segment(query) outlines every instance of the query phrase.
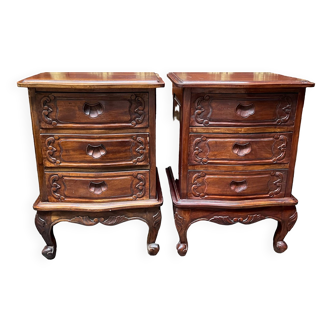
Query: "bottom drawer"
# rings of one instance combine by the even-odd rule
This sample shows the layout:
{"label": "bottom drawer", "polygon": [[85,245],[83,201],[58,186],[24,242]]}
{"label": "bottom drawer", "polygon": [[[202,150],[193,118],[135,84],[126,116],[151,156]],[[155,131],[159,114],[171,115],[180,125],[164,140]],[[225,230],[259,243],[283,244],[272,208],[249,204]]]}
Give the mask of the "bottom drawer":
{"label": "bottom drawer", "polygon": [[287,170],[266,170],[262,171],[244,171],[240,172],[204,171],[188,171],[188,198],[195,199],[236,199],[259,198],[280,197],[284,197],[285,188],[287,177]]}
{"label": "bottom drawer", "polygon": [[60,201],[72,202],[111,201],[117,201],[140,200],[149,198],[149,171],[144,170],[140,171],[107,172],[99,173],[67,172],[45,172],[47,200],[51,202]]}

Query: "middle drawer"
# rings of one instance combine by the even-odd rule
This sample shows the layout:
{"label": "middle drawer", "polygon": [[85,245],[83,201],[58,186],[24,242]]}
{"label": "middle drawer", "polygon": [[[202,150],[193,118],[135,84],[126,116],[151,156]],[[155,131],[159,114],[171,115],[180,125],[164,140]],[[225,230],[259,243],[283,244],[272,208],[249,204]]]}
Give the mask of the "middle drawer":
{"label": "middle drawer", "polygon": [[292,133],[270,133],[266,134],[190,134],[189,145],[189,165],[208,164],[220,165],[235,164],[264,164],[287,163],[289,162],[291,151]]}
{"label": "middle drawer", "polygon": [[131,134],[95,135],[65,134],[41,134],[42,149],[44,166],[49,167],[60,167],[77,166],[82,167],[101,166],[114,166],[143,165],[149,165],[149,134],[145,133]]}

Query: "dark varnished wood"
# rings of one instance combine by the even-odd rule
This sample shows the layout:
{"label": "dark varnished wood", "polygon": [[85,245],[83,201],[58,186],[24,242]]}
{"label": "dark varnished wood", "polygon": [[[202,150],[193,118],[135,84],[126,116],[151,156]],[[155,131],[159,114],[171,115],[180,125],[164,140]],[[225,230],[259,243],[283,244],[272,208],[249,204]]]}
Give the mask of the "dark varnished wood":
{"label": "dark varnished wood", "polygon": [[[147,239],[147,250],[150,255],[156,255],[159,251],[159,245],[155,243],[161,223],[161,215],[160,208],[151,208],[147,209],[134,209],[111,212],[97,212],[93,213],[71,212],[46,212],[38,211],[35,218],[35,224],[37,229],[47,244],[42,251],[42,253],[47,259],[51,259],[55,258],[57,246],[53,231],[53,227],[57,224],[64,221],[88,226],[92,226],[99,223],[104,225],[113,226],[130,220],[137,219],[141,220],[147,224],[149,228],[149,231]],[[74,248],[76,255],[77,253],[77,248]]]}
{"label": "dark varnished wood", "polygon": [[227,171],[188,171],[188,198],[195,199],[246,199],[255,198],[284,197],[287,174],[287,170],[274,170],[262,171],[247,171],[243,172]]}
{"label": "dark varnished wood", "polygon": [[19,87],[48,88],[91,89],[96,89],[107,88],[111,89],[118,88],[153,88],[164,87],[164,83],[157,73],[149,72],[151,73],[143,72],[65,72],[44,72],[22,80],[17,83]]}
{"label": "dark varnished wood", "polygon": [[149,165],[149,135],[145,133],[140,133],[136,134],[129,134],[117,135],[119,134],[105,135],[59,134],[57,135],[41,134],[41,139],[44,165],[48,167],[64,167],[77,166],[90,168],[92,165],[97,166],[118,166]]}
{"label": "dark varnished wood", "polygon": [[232,164],[236,165],[251,164],[267,164],[288,163],[290,158],[292,135],[291,133],[272,133],[270,134],[235,134],[231,135],[223,134],[202,134],[204,135],[192,134],[189,135],[189,144],[190,148],[189,155],[189,165],[223,165]]}
{"label": "dark varnished wood", "polygon": [[313,87],[314,83],[305,80],[282,75],[266,72],[191,72],[172,72],[167,75],[176,87],[185,88],[201,87],[204,88],[225,88],[229,89],[236,88],[246,88],[250,87],[259,88],[283,88],[288,87],[292,88],[297,87]]}
{"label": "dark varnished wood", "polygon": [[168,76],[173,83],[173,112],[180,121],[179,180],[174,181],[171,169],[167,170],[175,216],[175,221],[180,239],[177,249],[180,255],[185,255],[188,249],[186,233],[189,226],[197,221],[204,220],[226,225],[237,223],[248,224],[268,218],[272,218],[278,221],[278,225],[273,242],[275,251],[281,253],[287,249],[284,238],[297,219],[296,207],[297,201],[291,193],[302,112],[306,87],[314,86],[313,82],[271,73],[169,73]]}
{"label": "dark varnished wood", "polygon": [[108,93],[36,93],[36,104],[41,128],[78,128],[104,129],[107,128],[147,128],[149,124],[149,97],[148,93],[116,93],[112,92]]}
{"label": "dark varnished wood", "polygon": [[164,86],[162,79],[155,73],[43,73],[18,82],[18,86],[28,87],[40,190],[40,194],[33,208],[37,210],[36,225],[48,246],[42,251],[46,258],[55,258],[56,245],[53,233],[53,226],[60,221],[66,221],[88,225],[99,223],[110,225],[114,225],[127,220],[140,219],[149,225],[148,248],[149,254],[154,255],[158,253],[159,247],[155,242],[161,222],[160,206],[163,202],[156,166],[155,147],[156,88]]}
{"label": "dark varnished wood", "polygon": [[293,125],[296,113],[297,93],[275,93],[271,94],[267,93],[256,94],[252,93],[245,94],[241,93],[230,94],[224,93],[213,93],[209,94],[197,93],[193,93],[191,97],[191,115],[190,126],[218,127],[225,126],[265,126]]}
{"label": "dark varnished wood", "polygon": [[149,171],[146,170],[134,171],[110,172],[91,172],[87,173],[79,172],[45,172],[45,189],[47,201],[52,202],[62,201],[75,202],[86,202],[91,200],[96,201],[124,201],[129,200],[133,201],[141,199],[149,199]]}

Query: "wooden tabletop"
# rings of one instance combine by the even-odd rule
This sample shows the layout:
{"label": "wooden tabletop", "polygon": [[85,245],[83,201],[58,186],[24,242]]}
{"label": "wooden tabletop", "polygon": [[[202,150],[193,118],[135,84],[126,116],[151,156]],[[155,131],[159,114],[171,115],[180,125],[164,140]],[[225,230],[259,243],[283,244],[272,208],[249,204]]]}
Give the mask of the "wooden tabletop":
{"label": "wooden tabletop", "polygon": [[171,72],[166,76],[178,87],[199,87],[222,88],[227,88],[231,87],[236,88],[242,88],[255,87],[259,88],[264,87],[313,87],[315,84],[306,80],[281,75],[267,72]]}
{"label": "wooden tabletop", "polygon": [[158,74],[151,72],[75,72],[44,72],[19,81],[17,84],[19,87],[38,88],[73,88],[77,89],[81,88],[83,89],[106,88],[153,88],[164,87],[165,84]]}

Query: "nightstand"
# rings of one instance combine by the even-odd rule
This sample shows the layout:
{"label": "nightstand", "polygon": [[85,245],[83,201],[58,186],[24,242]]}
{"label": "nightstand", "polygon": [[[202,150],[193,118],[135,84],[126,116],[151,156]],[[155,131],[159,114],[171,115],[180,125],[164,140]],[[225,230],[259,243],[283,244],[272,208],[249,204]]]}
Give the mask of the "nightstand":
{"label": "nightstand", "polygon": [[163,81],[156,73],[44,73],[19,81],[17,86],[28,87],[38,173],[40,194],[34,205],[36,212],[35,225],[47,244],[41,253],[48,259],[53,259],[56,254],[56,243],[53,233],[53,226],[64,221],[90,226],[100,223],[106,225],[116,225],[132,219],[140,219],[148,225],[149,231],[147,242],[148,253],[155,256],[159,250],[159,245],[155,243],[161,222],[160,206],[163,202],[156,165],[155,133],[156,129],[156,88],[165,86]]}
{"label": "nightstand", "polygon": [[224,225],[232,225],[236,223],[249,224],[268,218],[278,220],[278,226],[273,239],[274,250],[280,254],[288,248],[284,239],[297,220],[296,199],[292,194],[292,188],[302,111],[306,87],[313,87],[314,83],[304,80],[271,73],[184,73],[169,73],[168,77],[173,82],[173,113],[180,121],[179,180],[174,180],[172,170],[168,167],[167,172],[173,204],[175,223],[180,240],[177,246],[178,253],[184,257],[188,249],[187,230],[194,223],[204,220]]}

